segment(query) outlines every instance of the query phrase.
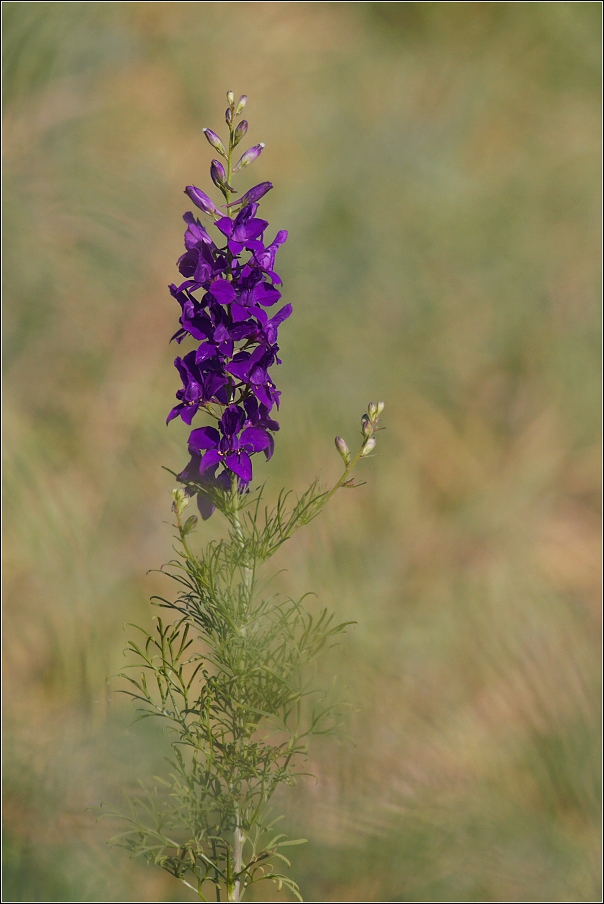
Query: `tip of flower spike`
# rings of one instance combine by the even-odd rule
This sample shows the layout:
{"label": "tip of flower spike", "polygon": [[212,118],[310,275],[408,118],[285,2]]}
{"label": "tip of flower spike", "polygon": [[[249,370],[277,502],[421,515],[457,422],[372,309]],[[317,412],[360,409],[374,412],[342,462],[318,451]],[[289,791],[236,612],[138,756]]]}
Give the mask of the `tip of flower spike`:
{"label": "tip of flower spike", "polygon": [[378,429],[379,417],[383,411],[385,406],[383,402],[380,401],[376,403],[374,402],[369,403],[367,413],[362,418],[362,430],[365,436],[369,436]]}

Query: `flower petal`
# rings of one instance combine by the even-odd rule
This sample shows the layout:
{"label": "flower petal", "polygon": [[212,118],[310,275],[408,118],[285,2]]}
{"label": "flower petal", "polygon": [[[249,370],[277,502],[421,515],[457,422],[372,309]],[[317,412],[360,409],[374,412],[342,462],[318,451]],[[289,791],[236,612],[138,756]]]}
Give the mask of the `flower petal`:
{"label": "flower petal", "polygon": [[269,447],[270,445],[270,436],[263,428],[251,426],[245,429],[241,434],[240,439],[241,445],[250,446],[253,452],[259,452]]}
{"label": "flower petal", "polygon": [[220,440],[220,434],[216,429],[210,426],[206,426],[192,431],[189,437],[189,448],[197,451],[213,449],[217,446]]}
{"label": "flower petal", "polygon": [[226,237],[230,237],[233,231],[233,222],[230,217],[223,217],[217,221],[216,221],[215,225]]}
{"label": "flower petal", "polygon": [[220,304],[228,304],[234,301],[236,297],[236,292],[231,283],[225,279],[219,279],[211,283],[209,291]]}
{"label": "flower petal", "polygon": [[220,453],[215,449],[209,449],[203,456],[200,462],[199,469],[200,474],[204,474],[208,469],[220,463],[221,459]]}
{"label": "flower petal", "polygon": [[244,450],[237,453],[235,452],[226,456],[225,461],[226,466],[234,473],[244,481],[249,482],[252,478],[252,465],[250,457]]}
{"label": "flower petal", "polygon": [[207,521],[216,509],[208,495],[203,492],[199,492],[197,495],[197,506],[203,521]]}

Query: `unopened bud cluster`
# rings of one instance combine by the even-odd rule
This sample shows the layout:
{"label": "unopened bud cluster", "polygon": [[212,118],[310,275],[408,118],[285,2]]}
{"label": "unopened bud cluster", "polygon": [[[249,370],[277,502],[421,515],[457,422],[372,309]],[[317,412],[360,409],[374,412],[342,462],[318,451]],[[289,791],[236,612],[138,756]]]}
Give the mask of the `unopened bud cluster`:
{"label": "unopened bud cluster", "polygon": [[[355,461],[370,454],[375,449],[376,443],[375,434],[379,428],[378,426],[379,418],[384,408],[384,403],[380,401],[376,403],[373,402],[368,405],[367,413],[363,414],[361,421],[361,433],[363,437],[363,441],[357,457]],[[335,439],[335,445],[347,468],[351,466],[351,458],[350,451],[346,442],[342,437],[338,436]]]}
{"label": "unopened bud cluster", "polygon": [[362,415],[361,423],[362,433],[365,439],[361,452],[361,457],[365,457],[375,448],[376,444],[375,432],[379,429],[378,425],[379,417],[384,409],[384,402],[369,403],[367,414]]}
{"label": "unopened bud cluster", "polygon": [[[225,160],[229,161],[231,151],[236,147],[248,131],[248,121],[242,120],[235,126],[235,121],[240,117],[247,102],[247,95],[242,95],[236,105],[233,91],[227,91],[228,108],[225,112],[225,121],[229,128],[228,149],[218,134],[211,129],[206,127],[203,131],[209,143]],[[228,202],[230,194],[236,191],[229,183],[229,174],[231,175],[255,161],[265,147],[264,143],[260,143],[245,151],[229,173],[220,161],[213,159],[210,169],[210,174],[213,182],[220,190]],[[235,204],[245,206],[243,198]]]}

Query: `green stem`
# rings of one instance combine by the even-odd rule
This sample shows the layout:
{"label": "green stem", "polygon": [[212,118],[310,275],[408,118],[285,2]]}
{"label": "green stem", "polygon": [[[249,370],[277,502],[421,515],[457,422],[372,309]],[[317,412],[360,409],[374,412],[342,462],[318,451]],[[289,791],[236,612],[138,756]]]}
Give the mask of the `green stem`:
{"label": "green stem", "polygon": [[341,477],[331,490],[327,492],[323,500],[323,504],[326,504],[338,489],[342,487],[349,477],[354,468],[362,456],[362,452],[364,447],[364,442],[359,451],[354,458],[350,461]]}
{"label": "green stem", "polygon": [[181,514],[175,506],[176,511],[177,525],[182,546],[189,561],[194,562],[195,559],[186,539],[186,535],[183,529],[182,519]]}
{"label": "green stem", "polygon": [[[233,832],[233,865],[232,872],[233,880],[230,885],[228,900],[239,902],[241,898],[241,879],[240,875],[243,863],[243,850],[246,838],[245,834],[241,826],[239,805],[237,805],[235,815],[236,823]],[[233,514],[233,522],[237,538],[240,544],[242,555],[245,556],[245,548],[243,528],[240,517],[241,499],[237,485],[237,478],[234,474],[232,478]],[[246,619],[253,585],[254,569],[247,564],[243,564],[243,581],[246,592],[246,611],[243,615]],[[242,635],[245,635],[246,628],[245,624],[240,624],[239,629]]]}
{"label": "green stem", "polygon": [[[233,874],[235,878],[233,886],[233,896],[231,900],[236,901],[241,901],[241,879],[240,875],[243,863],[243,849],[245,842],[245,835],[239,824],[235,826],[233,838],[234,843],[233,848]],[[239,823],[239,813],[237,813],[237,819]]]}

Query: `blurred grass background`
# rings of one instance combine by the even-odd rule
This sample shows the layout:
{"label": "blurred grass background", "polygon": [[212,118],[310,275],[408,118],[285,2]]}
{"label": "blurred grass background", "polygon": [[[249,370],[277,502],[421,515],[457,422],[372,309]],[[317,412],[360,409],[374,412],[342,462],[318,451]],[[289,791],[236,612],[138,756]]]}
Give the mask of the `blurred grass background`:
{"label": "blurred grass background", "polygon": [[[157,578],[145,572],[170,558],[169,477],[161,468],[185,465],[187,426],[163,423],[179,383],[169,342],[179,313],[166,288],[181,250],[186,183],[207,188],[211,151],[200,129],[221,127],[226,88],[249,95],[250,141],[267,145],[244,187],[270,177],[276,187],[262,207],[273,228],[291,230],[279,267],[295,314],[282,330],[282,426],[268,486],[301,489],[319,472],[328,481],[339,472],[332,436],[352,438],[369,399],[386,401],[378,457],[364,465],[366,488],[337,497],[328,513],[279,554],[288,593],[318,590],[320,601],[359,625],[325,667],[326,682],[337,672],[355,708],[349,730],[356,742],[313,748],[311,779],[281,797],[289,831],[312,839],[295,851],[293,872],[309,901],[591,901],[600,899],[599,511],[599,299],[600,3],[473,3],[168,3],[4,2],[5,484],[5,901],[193,901],[180,883],[105,846],[108,828],[85,809],[161,769],[166,744],[156,725],[131,726],[131,710],[104,682],[120,665],[127,621],[149,624]],[[199,530],[199,544],[216,533],[214,519]],[[255,900],[287,900],[266,888]]]}

